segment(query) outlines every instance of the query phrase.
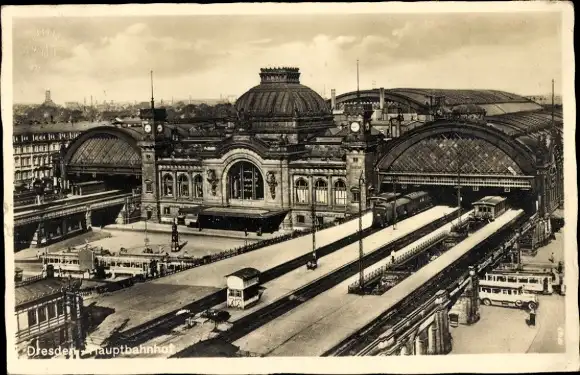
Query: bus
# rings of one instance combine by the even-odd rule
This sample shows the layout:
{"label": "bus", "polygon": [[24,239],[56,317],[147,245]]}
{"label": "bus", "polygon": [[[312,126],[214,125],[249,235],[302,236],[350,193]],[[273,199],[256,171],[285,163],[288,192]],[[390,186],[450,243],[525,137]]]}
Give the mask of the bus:
{"label": "bus", "polygon": [[524,291],[529,292],[547,294],[552,294],[554,291],[554,285],[561,285],[561,277],[555,272],[549,272],[539,271],[535,272],[525,271],[493,271],[486,274],[483,280],[489,285],[503,287],[521,287]]}
{"label": "bus", "polygon": [[496,305],[530,309],[531,310],[536,310],[539,304],[537,295],[525,292],[522,287],[514,287],[490,285],[483,281],[481,281],[479,287],[479,298],[482,303],[487,306]]}

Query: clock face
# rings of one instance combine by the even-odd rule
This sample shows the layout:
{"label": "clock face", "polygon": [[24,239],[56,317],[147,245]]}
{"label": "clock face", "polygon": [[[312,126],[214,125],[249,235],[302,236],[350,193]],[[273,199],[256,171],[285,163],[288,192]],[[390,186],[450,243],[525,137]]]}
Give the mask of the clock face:
{"label": "clock face", "polygon": [[150,133],[151,131],[151,125],[147,124],[144,127],[144,129],[146,133]]}
{"label": "clock face", "polygon": [[160,123],[157,127],[157,132],[160,133],[163,131],[163,127]]}
{"label": "clock face", "polygon": [[358,132],[360,129],[360,124],[357,122],[352,122],[350,126],[351,131],[354,132]]}

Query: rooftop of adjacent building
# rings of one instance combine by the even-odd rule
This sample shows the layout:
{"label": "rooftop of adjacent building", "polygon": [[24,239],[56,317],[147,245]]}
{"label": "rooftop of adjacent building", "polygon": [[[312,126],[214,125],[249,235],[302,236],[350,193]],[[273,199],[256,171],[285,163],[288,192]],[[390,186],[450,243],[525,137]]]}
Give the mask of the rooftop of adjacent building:
{"label": "rooftop of adjacent building", "polygon": [[78,288],[83,280],[78,279],[72,280],[61,278],[48,278],[39,276],[28,280],[24,280],[15,284],[15,304],[16,308],[28,302],[31,302],[60,292],[65,288],[71,287]]}
{"label": "rooftop of adjacent building", "polygon": [[50,122],[45,122],[31,123],[15,125],[13,128],[13,135],[29,134],[52,133],[81,132],[98,126],[111,125],[111,122],[107,121],[95,122],[88,121],[72,122]]}

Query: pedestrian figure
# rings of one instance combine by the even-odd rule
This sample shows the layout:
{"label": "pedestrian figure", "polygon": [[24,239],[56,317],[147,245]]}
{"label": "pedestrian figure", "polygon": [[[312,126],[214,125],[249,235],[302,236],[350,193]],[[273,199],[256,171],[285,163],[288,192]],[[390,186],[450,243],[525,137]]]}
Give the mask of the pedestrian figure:
{"label": "pedestrian figure", "polygon": [[529,325],[531,326],[535,326],[536,318],[536,313],[535,309],[531,308],[529,314]]}
{"label": "pedestrian figure", "polygon": [[554,263],[555,259],[554,257],[554,253],[552,251],[551,257],[550,255],[549,261],[552,263]]}

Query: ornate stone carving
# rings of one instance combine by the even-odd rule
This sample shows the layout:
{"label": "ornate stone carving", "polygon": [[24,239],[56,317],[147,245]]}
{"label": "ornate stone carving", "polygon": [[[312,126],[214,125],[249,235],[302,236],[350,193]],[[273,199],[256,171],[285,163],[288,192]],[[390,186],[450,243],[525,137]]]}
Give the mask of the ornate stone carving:
{"label": "ornate stone carving", "polygon": [[216,196],[217,192],[218,181],[215,170],[210,168],[207,172],[207,180],[210,185],[211,189],[212,196]]}
{"label": "ornate stone carving", "polygon": [[275,173],[271,171],[267,172],[266,181],[270,189],[270,192],[273,199],[275,199],[276,195],[276,187],[278,184]]}

